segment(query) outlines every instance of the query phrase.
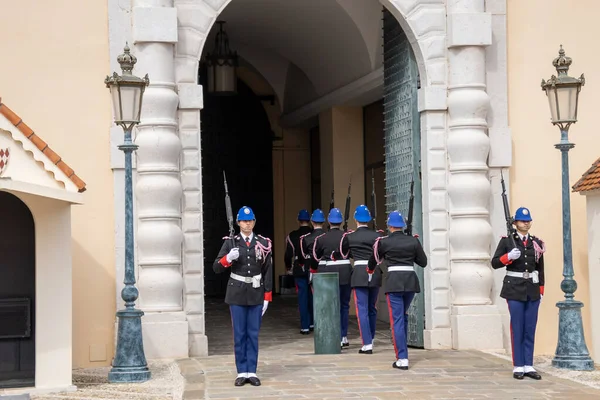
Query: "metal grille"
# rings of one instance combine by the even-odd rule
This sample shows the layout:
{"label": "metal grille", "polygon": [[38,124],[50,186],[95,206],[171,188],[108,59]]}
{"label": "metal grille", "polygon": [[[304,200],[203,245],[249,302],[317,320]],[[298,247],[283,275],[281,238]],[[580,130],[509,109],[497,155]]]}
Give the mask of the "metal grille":
{"label": "metal grille", "polygon": [[[384,9],[384,116],[385,150],[386,202],[387,213],[397,210],[406,216],[408,211],[411,181],[415,180],[414,195],[413,232],[421,234],[422,230],[422,203],[420,173],[420,127],[417,92],[419,79],[417,64],[408,39],[394,16]],[[424,314],[424,282],[423,269],[417,266],[416,270],[421,283],[422,292],[416,295],[409,310],[408,337],[408,345],[416,347],[423,347]]]}

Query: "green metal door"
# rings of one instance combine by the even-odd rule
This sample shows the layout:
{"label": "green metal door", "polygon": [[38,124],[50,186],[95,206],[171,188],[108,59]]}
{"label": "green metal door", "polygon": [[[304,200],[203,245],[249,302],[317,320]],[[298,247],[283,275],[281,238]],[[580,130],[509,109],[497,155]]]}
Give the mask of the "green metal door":
{"label": "green metal door", "polygon": [[[414,199],[413,232],[422,236],[422,191],[420,167],[421,156],[420,139],[420,121],[417,92],[419,82],[418,67],[408,39],[394,16],[384,9],[384,114],[386,205],[387,213],[398,209],[405,217],[408,212],[411,183],[414,179]],[[415,267],[421,283],[421,293],[416,295],[409,310],[408,345],[416,347],[423,347],[424,314],[424,276],[422,267]]]}

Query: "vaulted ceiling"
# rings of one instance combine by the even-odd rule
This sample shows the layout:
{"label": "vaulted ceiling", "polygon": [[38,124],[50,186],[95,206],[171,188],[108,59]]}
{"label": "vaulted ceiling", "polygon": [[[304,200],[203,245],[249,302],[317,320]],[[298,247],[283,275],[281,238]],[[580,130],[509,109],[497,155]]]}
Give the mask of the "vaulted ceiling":
{"label": "vaulted ceiling", "polygon": [[[382,65],[382,33],[381,29],[382,7],[378,0],[233,0],[217,19],[226,22],[225,28],[229,36],[231,48],[239,53],[242,58],[253,66],[272,86],[284,108],[289,111],[330,92],[368,74]],[[219,27],[215,25],[203,51],[212,51],[215,31]]]}

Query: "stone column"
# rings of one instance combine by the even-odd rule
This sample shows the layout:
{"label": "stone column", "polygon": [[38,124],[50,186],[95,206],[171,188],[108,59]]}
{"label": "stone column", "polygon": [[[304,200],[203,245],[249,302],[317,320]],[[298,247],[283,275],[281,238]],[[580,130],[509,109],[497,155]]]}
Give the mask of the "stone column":
{"label": "stone column", "polygon": [[174,45],[177,41],[177,12],[173,5],[173,0],[134,0],[132,14],[133,23],[132,30],[138,64],[136,68],[136,75],[149,74],[150,84],[145,93],[141,119],[135,143],[140,146],[137,152],[137,180],[135,191],[137,202],[137,257],[139,268],[138,286],[140,291],[140,306],[146,313],[143,319],[144,348],[148,358],[179,358],[188,356],[188,324],[183,310],[182,247],[181,209],[182,191],[179,163],[181,151],[181,144],[177,130],[177,108],[179,99],[176,90],[174,68]]}
{"label": "stone column", "polygon": [[491,44],[491,15],[485,12],[485,0],[448,0],[448,27],[449,91],[448,97],[449,129],[447,143],[450,174],[448,188],[450,203],[450,226],[449,233],[451,269],[450,278],[453,296],[451,319],[454,349],[474,348],[485,349],[503,349],[501,318],[496,306],[492,304],[491,296],[493,277],[490,261],[491,227],[489,217],[491,187],[489,182],[487,161],[490,148],[490,141],[487,134],[487,116],[490,100],[486,90],[486,46]]}

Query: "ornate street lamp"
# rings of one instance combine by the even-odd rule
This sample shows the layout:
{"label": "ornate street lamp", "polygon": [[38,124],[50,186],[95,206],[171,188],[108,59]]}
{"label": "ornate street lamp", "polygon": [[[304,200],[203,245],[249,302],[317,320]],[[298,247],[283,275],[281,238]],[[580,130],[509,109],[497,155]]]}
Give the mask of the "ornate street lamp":
{"label": "ornate street lamp", "polygon": [[223,30],[224,21],[216,21],[219,26],[219,30],[216,35],[215,40],[215,45],[212,53],[207,53],[206,57],[208,88],[208,93],[215,95],[232,95],[237,94],[237,85],[236,68],[238,65],[238,57],[237,52],[233,52],[229,47],[229,39],[227,33]]}
{"label": "ornate street lamp", "polygon": [[559,76],[552,75],[548,81],[542,80],[542,89],[546,92],[549,102],[552,123],[559,126],[561,133],[561,141],[554,146],[562,152],[562,190],[563,244],[563,279],[561,283],[561,289],[564,293],[565,299],[556,304],[559,310],[559,322],[558,343],[552,365],[559,368],[574,370],[594,370],[594,363],[589,354],[585,341],[581,312],[582,302],[574,300],[574,296],[577,286],[574,276],[572,253],[569,176],[568,151],[575,146],[568,139],[568,132],[570,125],[577,122],[578,100],[580,91],[585,82],[584,75],[579,78],[568,77],[568,71],[573,59],[566,57],[561,44],[558,57],[553,60],[553,64]]}
{"label": "ornate street lamp", "polygon": [[139,293],[135,286],[134,255],[132,167],[132,153],[139,147],[132,142],[132,128],[140,122],[140,116],[144,91],[149,82],[148,75],[142,78],[132,75],[132,70],[137,61],[126,44],[123,54],[119,55],[117,60],[122,70],[122,76],[114,72],[112,76],[106,76],[105,83],[111,93],[115,123],[124,129],[124,144],[117,147],[124,152],[125,160],[125,268],[124,287],[120,295],[125,302],[125,309],[119,310],[116,314],[118,321],[118,328],[116,352],[108,378],[110,383],[129,382],[143,382],[150,379],[151,374],[148,368],[143,347],[141,317],[145,314],[140,310],[135,308],[134,303]]}

